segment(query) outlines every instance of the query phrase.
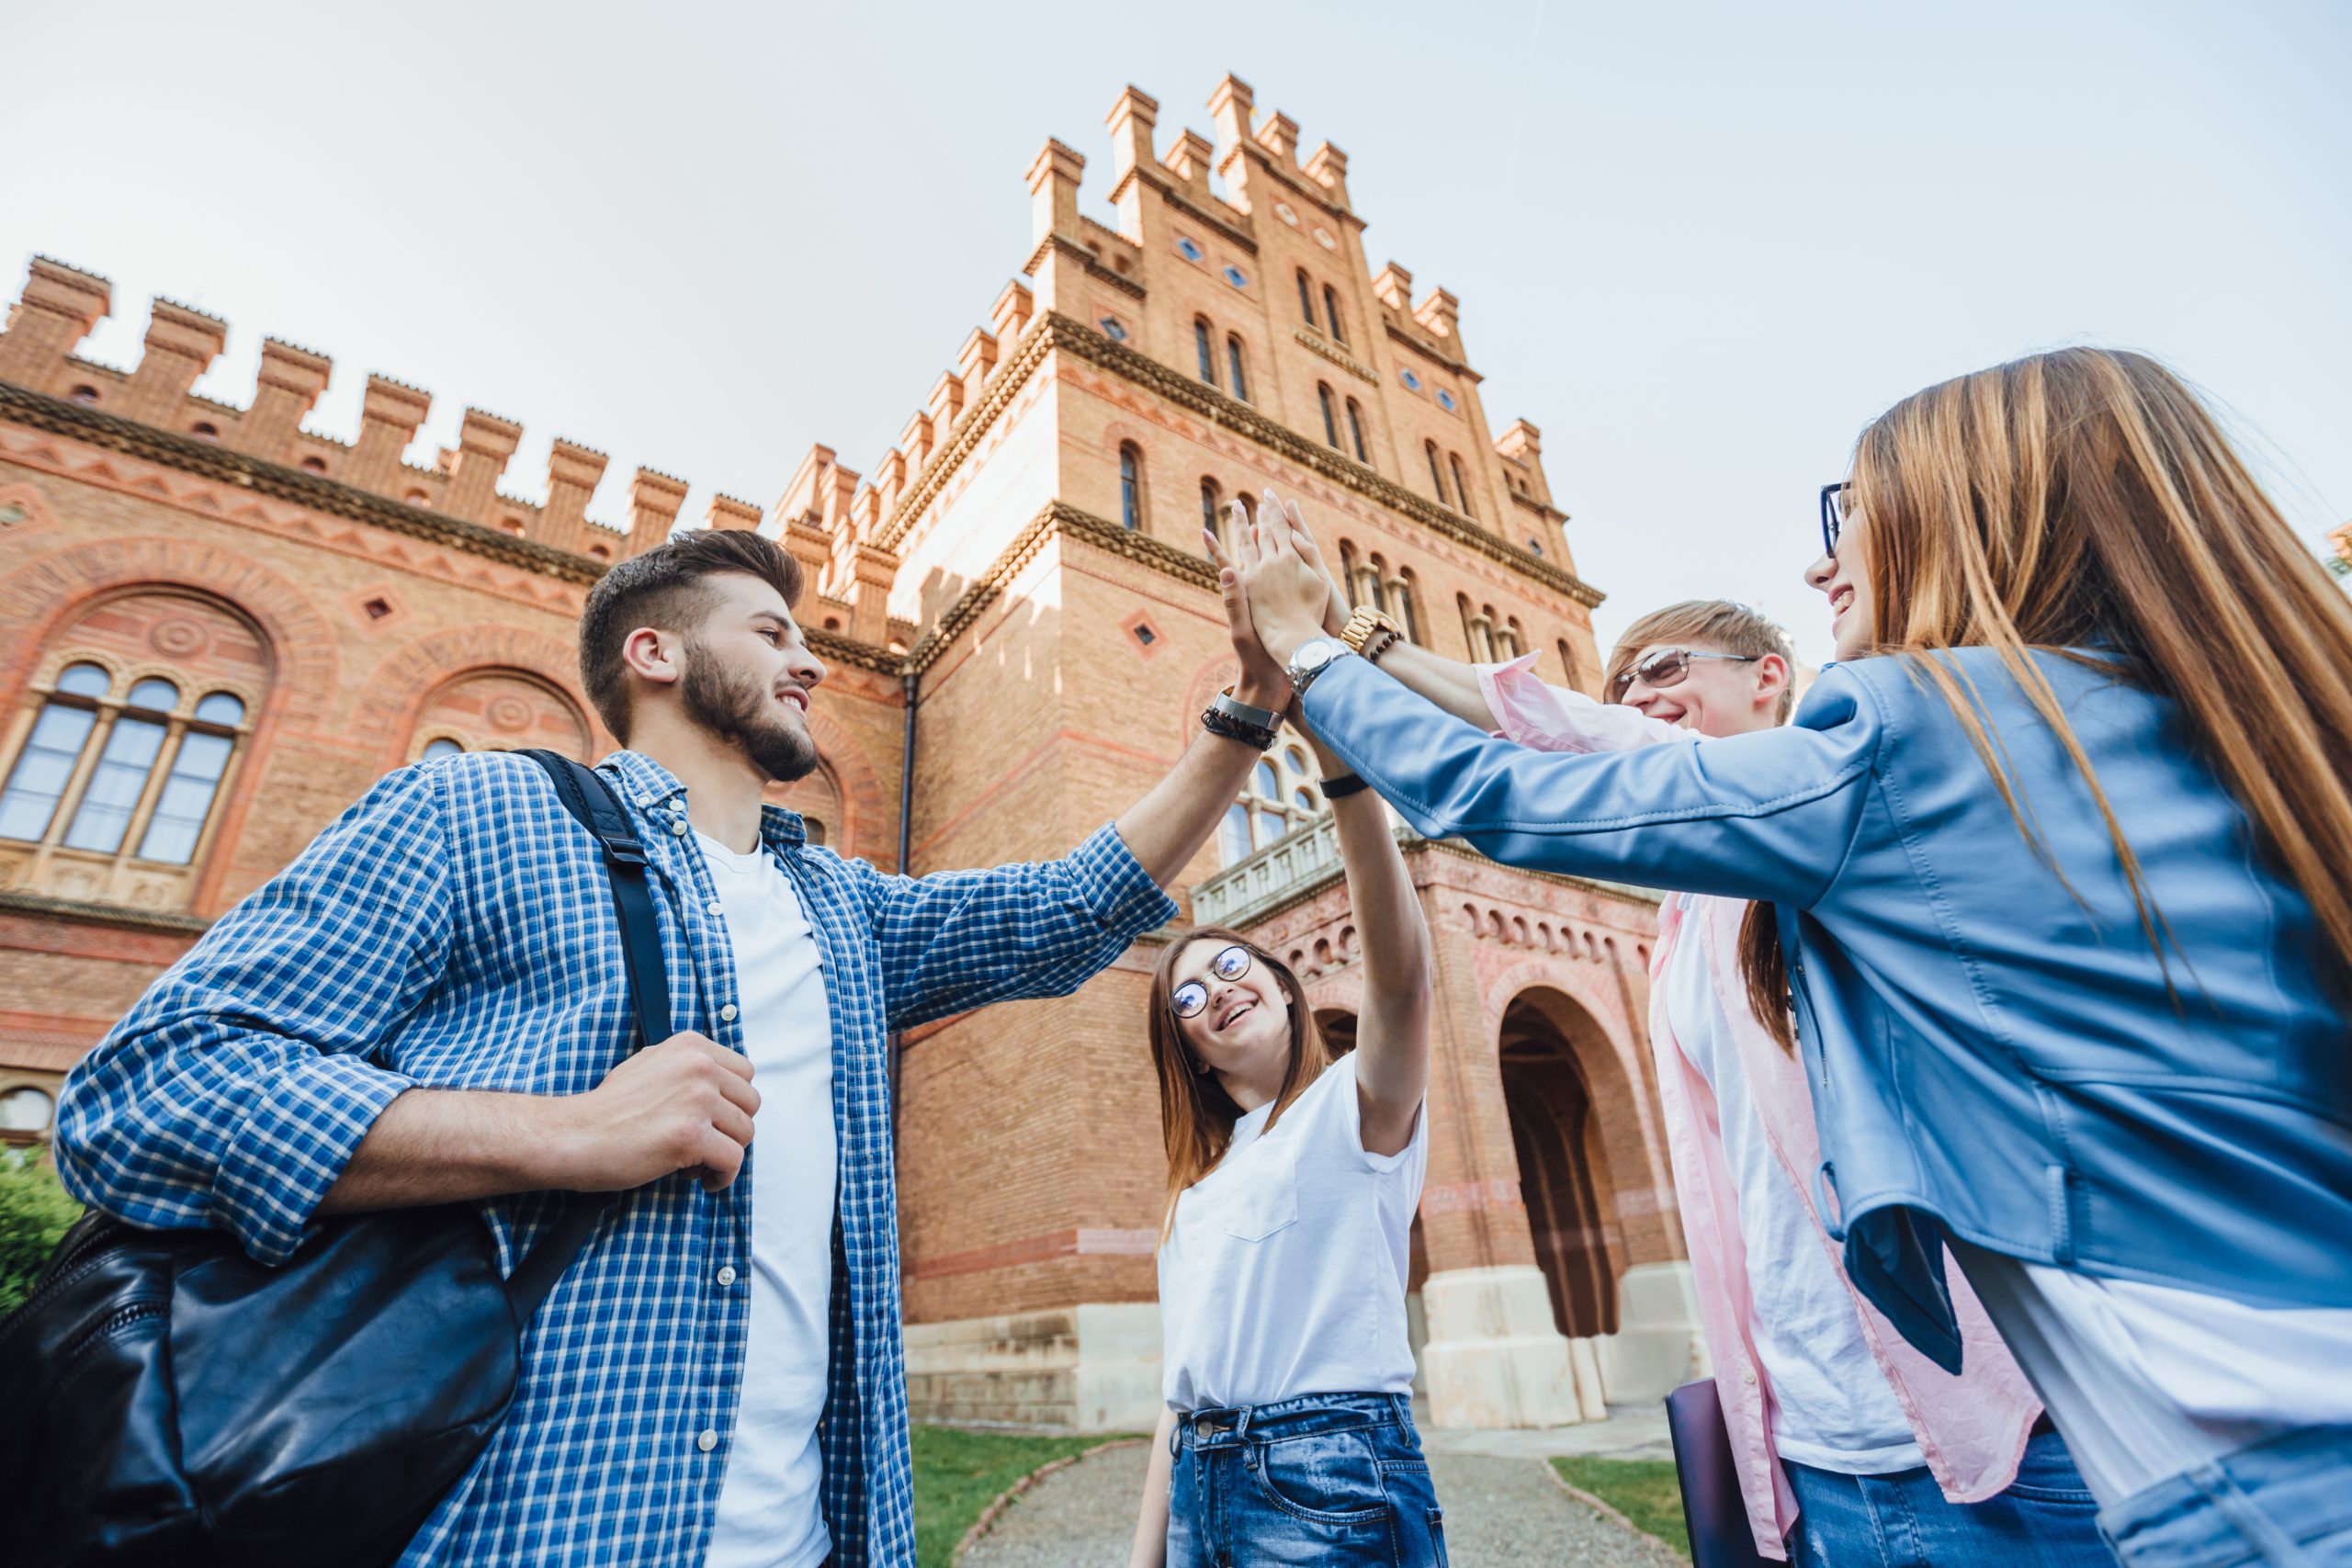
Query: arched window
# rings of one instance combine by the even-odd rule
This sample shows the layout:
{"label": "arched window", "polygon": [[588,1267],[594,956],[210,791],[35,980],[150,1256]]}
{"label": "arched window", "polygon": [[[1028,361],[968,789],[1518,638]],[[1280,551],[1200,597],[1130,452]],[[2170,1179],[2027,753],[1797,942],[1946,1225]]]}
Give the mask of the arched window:
{"label": "arched window", "polygon": [[1198,374],[1204,382],[1213,387],[1217,385],[1211,328],[1204,319],[1196,318],[1194,323]]}
{"label": "arched window", "polygon": [[1352,397],[1346,401],[1347,417],[1355,454],[1359,461],[1369,464],[1368,451],[1364,434],[1361,407]]}
{"label": "arched window", "polygon": [[1301,267],[1295,275],[1300,304],[1305,321],[1311,327],[1317,325],[1317,321],[1310,283],[1306,271]]}
{"label": "arched window", "polygon": [[1476,515],[1468,489],[1463,463],[1459,454],[1455,453],[1449,457],[1459,508],[1464,515],[1475,519]]}
{"label": "arched window", "polygon": [[1444,477],[1441,465],[1438,447],[1432,440],[1425,443],[1425,453],[1432,482],[1434,497],[1442,506],[1446,502],[1446,490]]}
{"label": "arched window", "polygon": [[1498,629],[1496,636],[1504,659],[1517,659],[1524,650],[1524,641],[1522,630],[1516,617],[1509,617],[1502,627]]}
{"label": "arched window", "polygon": [[1578,682],[1577,666],[1569,645],[1565,639],[1558,639],[1555,645],[1563,674],[1564,683],[1574,688]]}
{"label": "arched window", "polygon": [[186,865],[192,860],[247,718],[245,701],[226,691],[195,695],[162,676],[139,680],[118,700],[112,695],[119,682],[104,666],[78,661],[61,671],[0,794],[0,835],[105,857],[123,856],[165,865]]}
{"label": "arched window", "polygon": [[1310,824],[1326,808],[1317,771],[1303,742],[1285,728],[1281,742],[1256,764],[1240,797],[1229,807],[1218,831],[1221,859],[1227,866]]}
{"label": "arched window", "polygon": [[1418,619],[1419,586],[1414,573],[1408,568],[1400,570],[1397,579],[1391,584],[1392,604],[1391,612],[1399,622],[1408,640],[1418,645],[1424,641]]}
{"label": "arched window", "polygon": [[1456,595],[1470,660],[1482,663],[1497,661],[1497,650],[1494,640],[1492,617],[1490,614],[1482,614],[1472,605],[1465,595]]}
{"label": "arched window", "polygon": [[1367,604],[1385,613],[1388,609],[1385,579],[1385,564],[1380,556],[1374,555],[1358,570],[1356,586],[1351,597],[1352,603],[1359,605]]}
{"label": "arched window", "polygon": [[1204,526],[1222,543],[1230,543],[1226,538],[1219,485],[1214,479],[1204,477],[1200,482],[1200,491]]}
{"label": "arched window", "polygon": [[1231,389],[1235,397],[1245,402],[1250,400],[1241,343],[1238,335],[1229,334],[1227,339],[1227,359]]}
{"label": "arched window", "polygon": [[1130,530],[1140,530],[1143,518],[1143,497],[1139,450],[1131,443],[1120,447],[1120,474],[1122,522],[1124,527]]}
{"label": "arched window", "polygon": [[1236,491],[1235,503],[1241,509],[1243,523],[1248,524],[1254,524],[1255,503],[1247,489]]}
{"label": "arched window", "polygon": [[1333,392],[1328,384],[1317,382],[1319,406],[1328,444],[1336,449],[1340,446]]}
{"label": "arched window", "polygon": [[542,677],[526,671],[493,668],[467,671],[435,687],[420,705],[407,744],[413,761],[431,761],[466,751],[544,748],[584,762],[592,759],[591,736],[584,715],[574,698]]}
{"label": "arched window", "polygon": [[1336,290],[1332,286],[1326,284],[1322,290],[1326,314],[1331,336],[1339,343],[1345,344],[1346,339],[1337,301]]}
{"label": "arched window", "polygon": [[1363,602],[1358,596],[1360,576],[1356,552],[1351,542],[1342,539],[1340,549],[1340,581],[1350,609],[1359,608]]}

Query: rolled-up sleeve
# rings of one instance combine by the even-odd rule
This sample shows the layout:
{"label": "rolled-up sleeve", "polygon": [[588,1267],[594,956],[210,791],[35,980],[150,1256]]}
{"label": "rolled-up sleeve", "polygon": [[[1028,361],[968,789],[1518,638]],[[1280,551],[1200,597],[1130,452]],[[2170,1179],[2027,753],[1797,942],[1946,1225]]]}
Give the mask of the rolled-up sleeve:
{"label": "rolled-up sleeve", "polygon": [[1116,959],[1136,937],[1175,918],[1178,906],[1149,876],[1113,825],[1104,825],[1070,853],[1057,860],[909,878],[870,874],[866,895],[881,959],[891,1028],[900,1028],[1000,1000],[1066,995]]}
{"label": "rolled-up sleeve", "polygon": [[62,1178],[78,1199],[137,1224],[161,1228],[221,1227],[262,1262],[285,1261],[379,1114],[414,1080],[372,1060],[442,976],[455,914],[447,846],[429,769],[407,769],[388,777],[320,836],[289,867],[220,919],[70,1074],[62,1094],[56,1154]]}
{"label": "rolled-up sleeve", "polygon": [[1537,656],[1530,652],[1510,661],[1473,666],[1500,738],[1541,750],[1575,754],[1627,750],[1686,739],[1690,733],[1624,705],[1600,703],[1575,690],[1550,686],[1532,673]]}

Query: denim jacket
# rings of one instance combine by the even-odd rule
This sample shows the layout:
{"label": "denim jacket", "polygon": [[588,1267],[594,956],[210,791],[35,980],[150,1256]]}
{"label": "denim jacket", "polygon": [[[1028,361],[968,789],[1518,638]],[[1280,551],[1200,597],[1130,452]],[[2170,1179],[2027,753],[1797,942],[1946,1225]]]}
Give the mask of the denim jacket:
{"label": "denim jacket", "polygon": [[1857,1289],[1929,1359],[1956,1374],[1962,1347],[1941,1264],[1948,1235],[2028,1260],[2276,1306],[2342,1305],[2352,1287],[2352,1061],[2343,1013],[2324,982],[2334,960],[2305,898],[2258,852],[2247,817],[2198,756],[2174,705],[2076,658],[2036,654],[2139,859],[2165,948],[2153,947],[2088,784],[1989,649],[1939,654],[1972,688],[2042,852],[2029,840],[1945,700],[1906,658],[1859,660],[1824,672],[1791,726],[1770,732],[1589,756],[1544,755],[1479,732],[1351,657],[1329,669],[1304,699],[1310,726],[1424,834],[1458,837],[1505,863],[1775,904],[1823,1154],[1815,1191]]}

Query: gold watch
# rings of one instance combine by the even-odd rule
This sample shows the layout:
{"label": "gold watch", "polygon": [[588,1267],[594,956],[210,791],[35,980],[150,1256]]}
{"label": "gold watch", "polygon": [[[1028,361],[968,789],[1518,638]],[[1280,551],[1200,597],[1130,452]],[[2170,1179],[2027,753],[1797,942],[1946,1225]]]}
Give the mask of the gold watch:
{"label": "gold watch", "polygon": [[1385,632],[1387,637],[1379,638],[1375,646],[1378,651],[1385,651],[1387,641],[1402,637],[1402,629],[1386,613],[1369,605],[1355,607],[1339,636],[1354,653],[1367,657],[1367,643],[1374,641],[1375,634]]}

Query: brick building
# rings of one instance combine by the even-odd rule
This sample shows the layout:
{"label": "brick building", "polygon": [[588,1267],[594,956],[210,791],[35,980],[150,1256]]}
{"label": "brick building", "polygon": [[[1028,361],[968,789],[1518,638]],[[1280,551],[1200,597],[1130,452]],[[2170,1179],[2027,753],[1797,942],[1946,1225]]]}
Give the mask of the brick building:
{"label": "brick building", "polygon": [[[832,673],[811,714],[822,770],[779,795],[842,852],[922,870],[1056,854],[1138,795],[1171,764],[1233,664],[1199,530],[1223,500],[1273,485],[1304,500],[1358,595],[1386,604],[1421,642],[1458,658],[1534,651],[1544,674],[1591,687],[1600,660],[1533,424],[1491,431],[1451,294],[1368,265],[1338,148],[1298,155],[1298,128],[1228,76],[1209,99],[1216,140],[1187,130],[1156,152],[1156,103],[1131,87],[1111,110],[1113,229],[1079,213],[1082,156],[1050,141],[1030,167],[1035,248],[888,452],[863,476],[813,446],[772,511],[718,496],[706,525],[763,529],[800,558],[815,586],[800,615]],[[225,340],[223,322],[157,299],[141,360],[126,374],[74,354],[113,301],[104,278],[38,257],[0,341],[0,1119],[20,1139],[48,1124],[57,1078],[211,919],[268,876],[383,771],[454,749],[542,744],[588,758],[612,746],[579,690],[571,643],[582,596],[601,570],[677,527],[685,482],[639,468],[624,529],[585,516],[604,455],[558,440],[537,502],[502,489],[521,426],[469,408],[456,448],[408,461],[430,395],[373,375],[353,443],[301,427],[334,368],[325,355],[270,339],[246,409],[190,394]],[[1399,828],[1436,936],[1440,986],[1429,1183],[1417,1229],[1415,1320],[1434,1418],[1448,1425],[1555,1425],[1658,1393],[1700,1357],[1644,1036],[1654,900],[1635,890],[1513,871]],[[1070,999],[988,1009],[906,1036],[900,1070],[900,1175],[910,1384],[919,1414],[1110,1424],[1147,1421],[1158,1396],[1153,1266],[1163,1174],[1141,1012],[1161,932]],[[1332,839],[1303,748],[1272,754],[1188,876],[1188,917],[1236,924],[1294,958],[1327,1025],[1348,1037],[1362,986]]]}

